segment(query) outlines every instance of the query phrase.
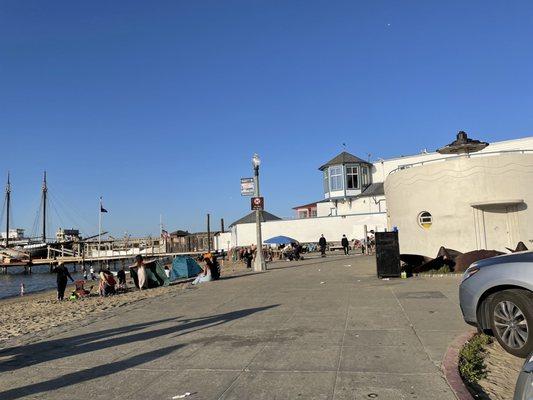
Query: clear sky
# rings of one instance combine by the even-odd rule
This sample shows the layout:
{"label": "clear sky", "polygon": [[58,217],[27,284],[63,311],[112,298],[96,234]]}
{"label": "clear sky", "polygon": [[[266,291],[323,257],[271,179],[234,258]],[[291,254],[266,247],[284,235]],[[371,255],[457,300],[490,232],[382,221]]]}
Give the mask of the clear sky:
{"label": "clear sky", "polygon": [[343,141],[348,151],[361,157],[384,158],[434,149],[451,141],[460,129],[477,139],[492,141],[531,136],[533,131],[533,4],[529,1],[232,1],[172,0],[84,1],[0,0],[0,183],[9,168],[13,179],[13,224],[32,230],[39,202],[41,173],[48,170],[52,207],[52,226],[79,226],[85,234],[97,233],[98,199],[102,195],[108,212],[103,225],[114,234],[157,234],[160,213],[168,229],[204,230],[206,213],[211,212],[215,227],[222,216],[228,224],[249,211],[249,199],[239,196],[239,178],[251,175],[250,157],[257,151],[262,158],[262,188],[268,210],[280,216],[292,216],[291,207],[322,198],[322,182],[318,167],[341,151]]}

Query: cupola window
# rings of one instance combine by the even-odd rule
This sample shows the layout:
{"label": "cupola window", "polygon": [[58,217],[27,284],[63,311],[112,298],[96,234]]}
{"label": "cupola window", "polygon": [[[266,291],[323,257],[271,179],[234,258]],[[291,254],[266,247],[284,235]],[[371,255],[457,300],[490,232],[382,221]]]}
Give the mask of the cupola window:
{"label": "cupola window", "polygon": [[330,186],[331,191],[338,191],[343,190],[343,181],[342,166],[333,166],[329,168],[329,172]]}
{"label": "cupola window", "polygon": [[355,165],[353,166],[348,166],[346,167],[347,189],[359,189],[359,167]]}
{"label": "cupola window", "polygon": [[362,187],[365,188],[370,185],[370,180],[369,167],[366,165],[362,165],[361,169],[362,171]]}
{"label": "cupola window", "polygon": [[329,173],[328,169],[326,169],[323,171],[324,187],[324,193],[329,193]]}

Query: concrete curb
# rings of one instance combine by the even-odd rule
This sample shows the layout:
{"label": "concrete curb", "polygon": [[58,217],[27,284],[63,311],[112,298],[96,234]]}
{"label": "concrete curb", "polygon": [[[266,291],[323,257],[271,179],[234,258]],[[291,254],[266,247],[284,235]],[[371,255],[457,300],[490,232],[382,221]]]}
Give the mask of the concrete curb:
{"label": "concrete curb", "polygon": [[459,353],[463,345],[475,335],[475,331],[469,331],[463,334],[462,334],[455,339],[449,347],[444,357],[441,368],[449,385],[452,389],[458,400],[475,400],[465,385],[459,373],[458,367]]}

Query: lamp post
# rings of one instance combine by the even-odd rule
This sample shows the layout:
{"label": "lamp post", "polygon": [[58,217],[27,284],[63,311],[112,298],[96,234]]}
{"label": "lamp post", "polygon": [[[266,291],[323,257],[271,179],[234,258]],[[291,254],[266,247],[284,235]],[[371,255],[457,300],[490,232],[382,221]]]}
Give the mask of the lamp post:
{"label": "lamp post", "polygon": [[[266,270],[266,265],[264,260],[263,253],[261,226],[261,210],[255,210],[256,222],[256,239],[257,246],[255,262],[254,267],[254,271],[259,272]],[[259,178],[259,169],[261,162],[259,155],[255,153],[252,158],[252,163],[254,170],[254,177],[255,197],[260,197]]]}

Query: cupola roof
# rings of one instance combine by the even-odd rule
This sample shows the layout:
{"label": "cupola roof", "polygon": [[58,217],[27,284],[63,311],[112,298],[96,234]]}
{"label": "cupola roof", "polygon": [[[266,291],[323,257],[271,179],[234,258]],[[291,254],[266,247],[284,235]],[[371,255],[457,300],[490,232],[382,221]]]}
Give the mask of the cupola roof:
{"label": "cupola roof", "polygon": [[319,168],[321,171],[325,169],[329,166],[336,165],[352,164],[355,163],[366,164],[370,165],[370,163],[364,160],[345,151],[343,151],[338,155]]}

